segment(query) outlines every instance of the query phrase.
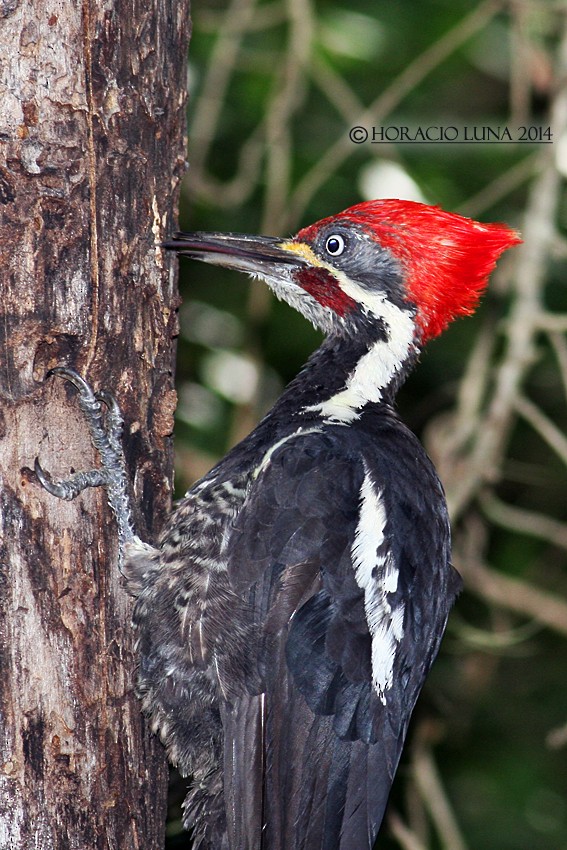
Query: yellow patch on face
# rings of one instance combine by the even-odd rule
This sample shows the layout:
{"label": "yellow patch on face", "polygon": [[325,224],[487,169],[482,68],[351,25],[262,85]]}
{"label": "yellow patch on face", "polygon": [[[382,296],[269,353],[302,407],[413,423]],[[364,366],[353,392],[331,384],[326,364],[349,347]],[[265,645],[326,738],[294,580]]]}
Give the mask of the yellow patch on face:
{"label": "yellow patch on face", "polygon": [[294,242],[289,239],[278,244],[279,247],[294,253],[298,255],[305,260],[311,265],[319,267],[324,267],[328,268],[316,255],[308,244],[301,242]]}

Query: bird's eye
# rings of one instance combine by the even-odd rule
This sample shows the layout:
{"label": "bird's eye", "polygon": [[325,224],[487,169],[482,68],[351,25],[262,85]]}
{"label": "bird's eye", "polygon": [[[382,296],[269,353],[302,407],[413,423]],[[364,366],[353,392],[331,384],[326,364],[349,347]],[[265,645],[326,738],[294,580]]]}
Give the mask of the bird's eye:
{"label": "bird's eye", "polygon": [[345,243],[344,239],[341,235],[337,234],[333,234],[327,238],[325,245],[326,252],[334,257],[341,255],[345,249]]}

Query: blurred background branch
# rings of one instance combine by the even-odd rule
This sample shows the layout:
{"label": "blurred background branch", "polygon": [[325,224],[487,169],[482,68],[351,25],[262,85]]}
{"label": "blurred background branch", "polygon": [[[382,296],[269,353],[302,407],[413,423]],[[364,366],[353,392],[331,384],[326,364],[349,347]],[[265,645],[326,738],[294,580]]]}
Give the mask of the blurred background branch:
{"label": "blurred background branch", "polygon": [[[422,437],[444,480],[453,517],[454,559],[466,582],[441,652],[417,710],[411,739],[394,788],[391,815],[377,846],[386,850],[549,850],[567,848],[567,695],[567,436],[567,251],[565,179],[567,172],[567,0],[435,0],[388,3],[368,0],[196,0],[191,55],[190,166],[183,203],[182,228],[289,234],[301,226],[370,197],[400,197],[432,203],[488,221],[505,220],[522,231],[525,245],[503,258],[477,316],[457,324],[431,345],[398,400],[403,418]],[[180,492],[253,426],[319,342],[316,332],[290,310],[271,301],[265,289],[215,269],[186,264],[179,365],[178,482]],[[433,127],[480,133],[476,144],[372,144],[372,128]],[[169,847],[190,848],[172,809]],[[355,145],[348,133],[356,125],[369,130],[368,142]],[[488,143],[487,132],[511,131],[513,143]],[[527,139],[518,142],[521,127],[528,128]]]}

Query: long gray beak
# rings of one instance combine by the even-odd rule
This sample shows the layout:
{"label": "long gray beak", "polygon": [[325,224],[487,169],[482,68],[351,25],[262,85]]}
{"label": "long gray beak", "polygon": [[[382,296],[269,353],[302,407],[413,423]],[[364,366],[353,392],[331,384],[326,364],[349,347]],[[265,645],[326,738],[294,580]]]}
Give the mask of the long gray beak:
{"label": "long gray beak", "polygon": [[307,260],[297,252],[285,246],[292,244],[281,239],[267,236],[252,236],[241,234],[225,233],[192,232],[194,233],[178,233],[170,240],[164,243],[163,247],[202,261],[260,276],[282,273],[282,266],[299,268],[307,265]]}

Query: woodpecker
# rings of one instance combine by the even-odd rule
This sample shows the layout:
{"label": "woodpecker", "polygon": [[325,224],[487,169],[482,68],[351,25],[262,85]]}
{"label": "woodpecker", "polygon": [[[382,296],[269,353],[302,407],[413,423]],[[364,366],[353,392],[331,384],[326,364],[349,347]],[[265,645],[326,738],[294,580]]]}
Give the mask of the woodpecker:
{"label": "woodpecker", "polygon": [[[326,334],[322,344],[253,432],[234,448],[180,500],[155,547],[141,542],[130,529],[129,513],[115,493],[124,485],[124,466],[115,432],[105,433],[100,418],[90,417],[92,435],[103,456],[103,471],[80,474],[67,498],[86,486],[107,484],[124,545],[124,568],[137,599],[133,620],[138,633],[138,694],[172,761],[190,781],[183,820],[199,850],[372,850],[386,806],[412,711],[440,643],[461,580],[450,562],[450,528],[442,485],[427,454],[394,409],[395,396],[424,346],[456,317],[472,313],[501,252],[521,241],[517,233],[502,224],[482,224],[438,208],[402,200],[369,201],[308,226],[290,240],[228,233],[179,233],[165,247],[191,258],[245,272],[266,282],[274,292]],[[86,415],[97,404],[110,408],[108,431],[120,418],[111,396],[94,392],[72,369],[56,370],[77,385]],[[38,476],[51,492],[64,495],[37,465]]]}

